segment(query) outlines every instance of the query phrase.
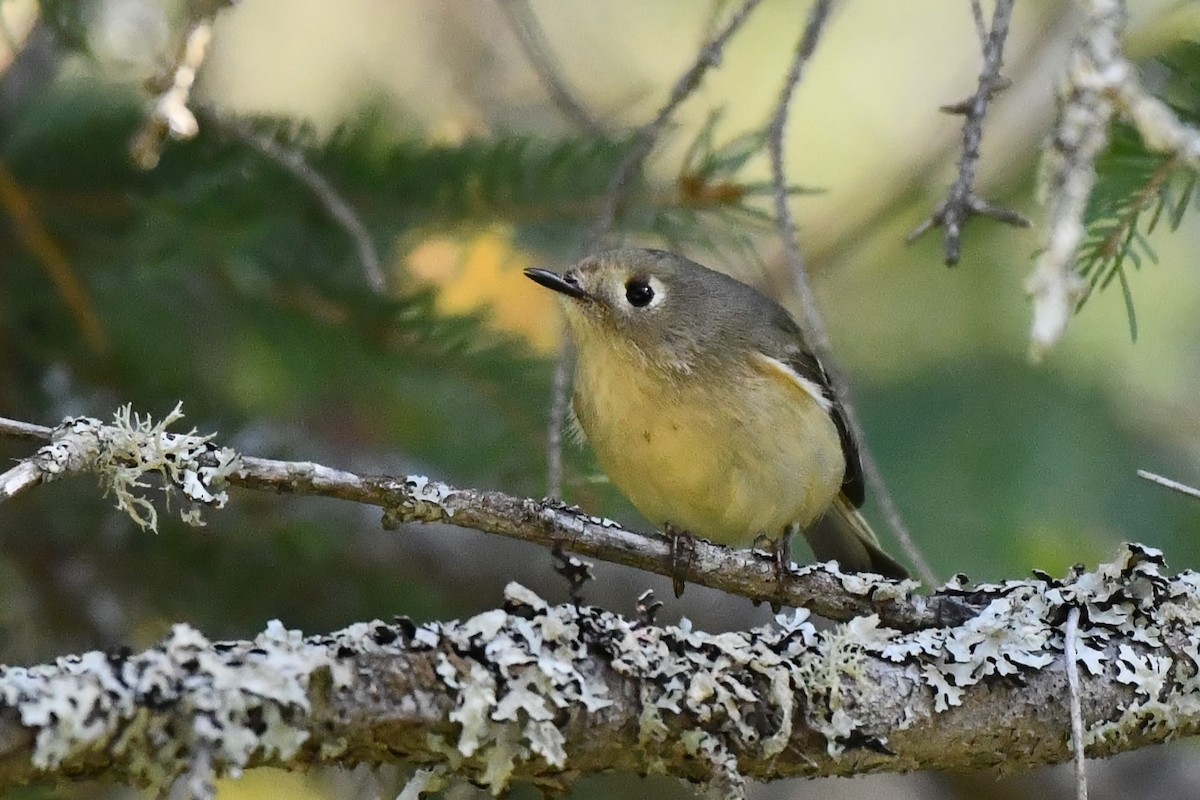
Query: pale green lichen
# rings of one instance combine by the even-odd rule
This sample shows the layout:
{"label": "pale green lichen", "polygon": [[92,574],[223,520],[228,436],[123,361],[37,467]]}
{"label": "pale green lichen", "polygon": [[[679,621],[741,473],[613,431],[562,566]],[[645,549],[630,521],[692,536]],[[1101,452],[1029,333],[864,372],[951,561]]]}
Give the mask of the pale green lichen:
{"label": "pale green lichen", "polygon": [[[883,627],[874,615],[818,631],[806,610],[775,618],[773,626],[709,635],[686,622],[662,628],[590,607],[553,606],[517,583],[506,588],[506,606],[460,622],[413,625],[396,648],[431,653],[439,687],[452,702],[453,734],[428,735],[428,752],[499,793],[533,761],[539,773],[570,769],[567,724],[612,706],[614,678],[627,680],[636,693],[642,765],[654,772],[703,759],[715,788],[737,792],[739,759],[761,762],[783,755],[801,728],[824,734],[828,756],[841,760],[852,748],[886,752],[889,734],[959,705],[979,682],[1018,681],[1061,663],[1065,618],[1070,607],[1082,608],[1078,655],[1090,675],[1105,675],[1133,696],[1119,718],[1090,726],[1090,743],[1126,736],[1130,730],[1173,732],[1200,712],[1200,642],[1194,574],[1171,581],[1163,576],[1158,552],[1130,545],[1116,563],[1059,582],[1049,577],[971,588],[972,602],[986,603],[978,615],[957,626],[902,633]],[[142,754],[134,774],[159,783],[208,763],[227,769],[246,764],[255,752],[285,759],[305,742],[305,730],[291,721],[307,712],[307,681],[315,669],[329,670],[336,687],[354,678],[331,652],[369,652],[373,622],[361,624],[316,641],[274,624],[253,642],[217,648],[191,629],[180,625],[160,648],[134,658],[114,660],[95,653],[37,668],[10,668],[0,673],[0,701],[20,711],[22,722],[37,731],[36,764],[51,769],[124,726],[113,753]],[[884,668],[905,709],[881,714],[863,700]],[[168,736],[160,716],[138,712],[151,703],[173,703],[173,719],[188,719],[190,727]],[[943,591],[967,591],[955,583]]]}
{"label": "pale green lichen", "polygon": [[317,671],[328,672],[335,687],[348,685],[354,676],[326,649],[305,641],[300,634],[272,621],[267,630],[250,642],[218,647],[189,626],[178,623],[160,646],[134,657],[93,652],[37,667],[8,667],[0,671],[0,701],[18,712],[22,725],[38,731],[31,763],[39,769],[50,770],[95,748],[109,746],[114,755],[127,757],[131,775],[160,787],[180,776],[197,786],[204,785],[217,763],[227,772],[245,766],[254,755],[285,761],[293,757],[309,736],[306,728],[291,721],[309,712],[308,681]]}
{"label": "pale green lichen", "polygon": [[[1194,632],[1200,623],[1199,578],[1188,571],[1170,581],[1164,574],[1161,551],[1129,543],[1116,561],[1060,582],[1046,576],[1034,581],[1009,581],[1000,585],[974,587],[973,593],[993,598],[980,614],[957,627],[933,629],[906,634],[890,632],[885,645],[871,644],[866,649],[892,662],[917,664],[922,682],[934,692],[934,709],[939,712],[962,703],[968,688],[991,676],[1013,676],[1047,667],[1063,657],[1066,611],[1073,607],[1081,608],[1083,620],[1076,643],[1076,658],[1091,676],[1109,675],[1116,683],[1132,687],[1137,699],[1124,705],[1120,718],[1092,725],[1086,737],[1089,744],[1126,737],[1131,732],[1160,728],[1172,732],[1200,711],[1200,636]],[[1169,628],[1177,659],[1162,654]]]}
{"label": "pale green lichen", "polygon": [[409,517],[415,521],[439,521],[453,516],[454,510],[445,503],[458,492],[445,484],[422,475],[410,475],[403,479],[410,498],[405,500],[400,505],[409,512]]}
{"label": "pale green lichen", "polygon": [[48,476],[88,471],[98,475],[105,494],[115,495],[118,508],[143,529],[157,530],[158,511],[142,491],[152,486],[143,479],[150,474],[159,475],[167,492],[178,491],[186,501],[180,512],[182,519],[192,525],[204,525],[200,511],[201,506],[223,507],[229,498],[223,488],[228,478],[240,468],[240,459],[234,450],[213,445],[210,436],[199,436],[194,429],[186,434],[169,433],[166,428],[183,418],[180,403],[159,422],[132,413],[129,404],[115,412],[113,425],[107,426],[92,418],[68,418],[55,430],[51,442],[37,452],[38,467]]}

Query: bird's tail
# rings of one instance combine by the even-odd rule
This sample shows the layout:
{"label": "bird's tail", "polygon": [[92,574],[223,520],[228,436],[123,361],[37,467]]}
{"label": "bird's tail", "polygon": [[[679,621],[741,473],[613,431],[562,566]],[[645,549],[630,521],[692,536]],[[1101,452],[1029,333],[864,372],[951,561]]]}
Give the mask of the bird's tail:
{"label": "bird's tail", "polygon": [[805,530],[805,536],[816,558],[822,561],[837,560],[843,570],[854,572],[870,572],[893,578],[901,579],[909,577],[906,569],[883,550],[870,526],[844,495],[839,495],[828,511],[819,519]]}

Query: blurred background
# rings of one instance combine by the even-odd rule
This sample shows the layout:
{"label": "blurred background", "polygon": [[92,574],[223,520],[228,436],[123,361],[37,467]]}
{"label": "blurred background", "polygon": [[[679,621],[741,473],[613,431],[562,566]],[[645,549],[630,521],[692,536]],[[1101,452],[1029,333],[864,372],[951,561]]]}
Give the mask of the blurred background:
{"label": "blurred background", "polygon": [[[363,472],[422,472],[466,485],[540,497],[546,490],[545,431],[559,323],[551,297],[520,275],[527,265],[562,267],[576,260],[633,129],[651,119],[708,34],[738,3],[628,0],[443,3],[432,0],[247,0],[219,12],[193,99],[200,135],[165,145],[153,170],[136,167],[129,148],[176,58],[191,15],[220,4],[193,0],[4,1],[0,91],[0,416],[51,425],[74,413],[108,418],[124,402],[159,419],[181,400],[187,423],[250,455],[314,461]],[[981,57],[967,0],[926,0],[920,3],[839,3],[794,100],[787,155],[801,239],[840,370],[848,377],[868,438],[909,527],[940,578],[1002,579],[1108,560],[1123,539],[1161,547],[1175,569],[1200,566],[1200,505],[1136,478],[1138,467],[1200,484],[1200,277],[1194,221],[1149,237],[1158,259],[1124,271],[1136,311],[1136,342],[1121,289],[1096,291],[1045,364],[1027,360],[1029,309],[1021,284],[1038,246],[1037,233],[976,219],[967,228],[961,265],[944,267],[939,230],[906,247],[904,237],[937,205],[954,176],[962,120],[936,110],[973,93]],[[251,636],[273,618],[313,634],[375,617],[454,618],[495,607],[510,579],[561,602],[567,591],[544,550],[468,531],[431,526],[382,531],[378,511],[325,500],[234,491],[232,504],[198,530],[163,512],[157,536],[137,529],[88,480],[49,484],[0,507],[0,662],[32,663],[91,648],[152,645],[173,622],[191,622],[211,637]],[[806,15],[807,3],[766,0],[684,106],[634,184],[608,243],[665,246],[766,289],[796,308],[762,185],[769,175],[761,138]],[[1036,163],[1054,115],[1054,91],[1078,18],[1069,2],[1018,3],[1004,61],[1012,86],[995,99],[983,139],[982,194],[1037,218]],[[893,776],[786,782],[754,788],[754,798],[1074,796],[1069,772],[1059,767],[1012,779],[989,774]],[[1200,33],[1198,3],[1149,0],[1133,4],[1127,47],[1154,87],[1186,96],[1200,81],[1169,60]],[[1187,742],[1092,764],[1093,798],[1189,796],[1200,791],[1193,743]],[[261,770],[222,785],[221,798],[394,797],[405,776],[390,769],[292,776]],[[770,611],[693,586],[663,612],[714,631],[764,623]],[[588,451],[567,450],[566,499],[638,527],[646,524],[600,477]],[[644,587],[671,598],[667,580],[602,565],[586,599],[628,613]],[[673,781],[610,776],[581,780],[572,796],[692,796]],[[563,110],[525,50],[530,41],[584,112]],[[34,786],[17,797],[124,797],[133,789]],[[387,289],[372,285],[363,250],[376,252]],[[0,458],[28,456],[31,446],[0,440]],[[446,797],[485,796],[462,785]]]}

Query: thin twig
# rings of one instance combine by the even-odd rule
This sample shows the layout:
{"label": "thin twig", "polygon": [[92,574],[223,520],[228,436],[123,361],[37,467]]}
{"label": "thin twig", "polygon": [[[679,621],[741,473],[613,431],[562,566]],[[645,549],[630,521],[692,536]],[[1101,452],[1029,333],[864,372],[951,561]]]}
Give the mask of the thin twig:
{"label": "thin twig", "polygon": [[[703,44],[696,59],[677,81],[668,99],[652,120],[639,130],[629,151],[618,165],[610,179],[595,220],[589,229],[583,250],[584,256],[600,249],[615,223],[617,211],[625,199],[633,180],[677,109],[696,89],[709,68],[719,63],[724,47],[762,0],[745,0],[723,28]],[[562,435],[569,399],[571,363],[573,352],[569,343],[563,345],[558,357],[547,434],[547,496],[560,498],[562,486]]]}
{"label": "thin twig", "polygon": [[19,239],[47,275],[78,326],[92,355],[105,355],[110,349],[109,339],[100,316],[93,305],[86,288],[72,267],[65,253],[41,222],[27,196],[6,165],[0,162],[0,205],[11,219]]}
{"label": "thin twig", "polygon": [[788,202],[789,196],[784,161],[785,134],[792,96],[799,83],[804,67],[818,43],[833,0],[819,0],[814,5],[795,53],[781,93],[768,127],[768,145],[773,179],[776,220],[788,263],[796,283],[806,325],[806,332],[810,333],[819,355],[827,355],[830,350],[828,335],[807,276],[807,268],[798,244],[796,226]]}
{"label": "thin twig", "polygon": [[[926,585],[933,586],[938,584],[937,576],[914,539],[898,507],[871,448],[862,433],[863,427],[855,405],[843,401],[843,407],[851,424],[858,436],[860,462],[867,481],[871,488],[884,521],[914,567],[917,574]],[[845,381],[841,380],[841,388],[845,389]],[[847,396],[844,390],[841,396]]]}
{"label": "thin twig", "polygon": [[555,365],[552,384],[552,398],[550,419],[547,430],[547,496],[553,498],[562,498],[563,464],[563,435],[570,395],[573,363],[575,354],[573,344],[568,335],[564,337]]}
{"label": "thin twig", "polygon": [[537,16],[526,0],[497,0],[505,19],[535,72],[553,101],[566,118],[582,130],[593,135],[603,134],[604,128],[598,118],[579,101],[563,75],[560,67],[549,46]]}
{"label": "thin twig", "polygon": [[[958,263],[961,253],[961,238],[963,226],[972,216],[988,216],[1013,226],[1028,227],[1029,221],[1016,211],[990,203],[974,192],[984,123],[990,100],[1005,84],[1000,74],[1011,14],[1015,0],[996,0],[990,32],[983,39],[983,66],[979,76],[976,91],[969,101],[944,107],[943,112],[965,114],[962,132],[962,144],[958,175],[947,196],[937,207],[906,239],[911,243],[933,227],[943,227],[947,230],[944,245],[945,263],[952,266]],[[972,2],[972,9],[977,28],[981,25],[981,11],[978,2]]]}
{"label": "thin twig", "polygon": [[[884,626],[905,630],[960,623],[978,612],[969,599],[954,591],[927,597],[912,595],[917,583],[841,573],[833,564],[789,565],[789,573],[781,579],[774,555],[751,550],[735,550],[697,538],[686,565],[671,557],[672,543],[665,537],[640,533],[553,500],[537,501],[489,491],[457,487],[419,475],[398,477],[361,475],[310,462],[288,462],[238,455],[207,438],[164,432],[145,423],[153,446],[124,448],[126,453],[151,453],[166,449],[179,453],[161,478],[172,481],[172,473],[184,474],[194,500],[207,491],[215,497],[223,492],[212,478],[216,469],[230,484],[253,490],[329,497],[383,508],[385,525],[440,522],[512,538],[665,576],[678,576],[690,582],[782,606],[805,607],[836,621],[876,613]],[[96,458],[118,435],[129,441],[130,433],[88,418],[75,418],[52,430],[0,418],[0,436],[28,439],[42,433],[51,442],[0,476],[0,501],[54,480],[91,473],[113,458]],[[122,463],[118,466],[136,471],[140,465]]]}
{"label": "thin twig", "polygon": [[971,0],[971,8],[973,20],[975,24],[976,32],[979,39],[981,48],[986,47],[988,36],[988,32],[982,7],[981,0]]}
{"label": "thin twig", "polygon": [[1078,665],[1076,659],[1076,644],[1080,611],[1079,606],[1073,606],[1070,610],[1066,622],[1064,655],[1069,688],[1069,694],[1072,748],[1074,755],[1074,770],[1077,800],[1088,800],[1085,747],[1081,703],[1081,691]]}
{"label": "thin twig", "polygon": [[217,118],[224,128],[258,152],[285,169],[306,187],[354,243],[366,279],[375,292],[387,293],[387,280],[381,265],[381,260],[369,231],[352,206],[324,176],[310,165],[298,149],[285,146],[269,136],[257,132],[243,120]]}
{"label": "thin twig", "polygon": [[[771,164],[776,216],[787,262],[796,285],[804,318],[804,329],[819,359],[827,365],[832,363],[829,336],[808,277],[803,255],[799,248],[795,223],[788,201],[788,183],[784,165],[784,142],[790,101],[799,82],[805,65],[818,43],[832,0],[819,0],[813,7],[803,35],[798,45],[781,94],[768,128],[768,147]],[[867,443],[863,427],[854,407],[847,383],[838,370],[830,369],[831,379],[858,441],[864,474],[878,502],[886,523],[922,579],[929,585],[937,584],[936,577],[905,525],[880,469]]]}
{"label": "thin twig", "polygon": [[1136,474],[1142,478],[1150,481],[1182,494],[1195,498],[1200,499],[1200,490],[1188,485],[1142,469],[1138,469]]}

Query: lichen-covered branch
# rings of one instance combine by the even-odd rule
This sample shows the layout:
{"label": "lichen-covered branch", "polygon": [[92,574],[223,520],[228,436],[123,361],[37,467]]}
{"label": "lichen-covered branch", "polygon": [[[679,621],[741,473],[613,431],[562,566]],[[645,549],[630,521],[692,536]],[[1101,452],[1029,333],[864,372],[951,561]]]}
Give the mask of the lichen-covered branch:
{"label": "lichen-covered branch", "polygon": [[143,529],[157,529],[157,508],[139,491],[150,487],[143,479],[150,474],[159,474],[167,491],[177,491],[186,501],[181,510],[181,518],[194,525],[203,525],[199,512],[200,506],[223,507],[228,498],[222,487],[237,465],[237,454],[232,450],[211,444],[212,436],[168,433],[166,428],[183,417],[180,403],[158,424],[132,413],[128,404],[117,411],[112,426],[91,418],[68,418],[57,428],[51,429],[10,420],[0,420],[0,436],[50,439],[50,443],[0,476],[0,503],[35,486],[60,478],[85,473],[97,475],[105,494],[115,494],[118,508],[126,513]]}
{"label": "lichen-covered branch", "polygon": [[1126,59],[1120,42],[1127,16],[1124,0],[1081,0],[1085,16],[1069,57],[1055,130],[1044,155],[1042,193],[1045,198],[1046,216],[1043,250],[1025,284],[1033,304],[1031,355],[1038,359],[1060,339],[1081,298],[1087,290],[1087,282],[1075,272],[1075,257],[1085,234],[1084,217],[1095,180],[1095,161],[1108,144],[1111,124],[1118,116],[1129,121],[1151,151],[1172,154],[1193,169],[1200,169],[1200,130],[1183,123],[1167,104],[1146,92],[1138,79],[1135,66]]}
{"label": "lichen-covered branch", "polygon": [[[520,498],[497,492],[455,487],[420,475],[397,477],[360,475],[309,462],[287,462],[240,455],[202,436],[166,433],[165,422],[154,425],[122,410],[113,426],[88,418],[70,418],[54,429],[0,419],[0,436],[49,439],[50,443],[0,476],[0,501],[37,485],[69,475],[97,474],[106,490],[116,495],[118,506],[149,528],[156,520],[153,504],[141,493],[151,473],[190,501],[184,508],[186,521],[199,525],[202,507],[221,507],[227,500],[226,485],[294,494],[325,496],[384,508],[384,525],[438,522],[479,530],[665,575],[778,605],[809,608],[827,618],[843,620],[874,612],[890,627],[910,630],[962,619],[973,614],[972,604],[957,591],[928,597],[914,595],[917,583],[841,573],[833,563],[795,567],[781,578],[772,554],[730,548],[697,539],[685,560],[673,557],[669,538],[635,532],[557,501]],[[177,408],[166,422],[182,417]]]}
{"label": "lichen-covered branch", "polygon": [[183,779],[193,794],[206,795],[213,777],[249,767],[396,763],[444,769],[501,791],[515,780],[560,789],[582,775],[611,770],[667,774],[742,796],[745,780],[923,769],[972,769],[1003,763],[1008,770],[1070,759],[1070,719],[1064,653],[1067,618],[1078,608],[1077,654],[1088,755],[1100,757],[1200,731],[1200,576],[1190,572],[1168,578],[1159,552],[1130,544],[1113,563],[1060,582],[1049,577],[967,588],[985,610],[961,624],[903,634],[869,616],[820,631],[800,611],[763,628],[714,635],[682,627],[660,627],[587,606],[551,606],[520,585],[509,584],[504,607],[458,622],[369,622],[308,639],[275,622],[253,640],[215,643],[179,624],[160,646],[139,654],[89,652],[40,666],[0,668],[0,790],[34,780],[100,777],[160,786]]}

